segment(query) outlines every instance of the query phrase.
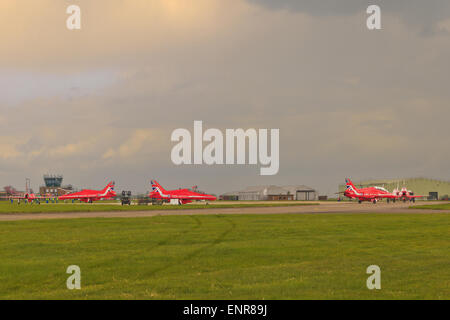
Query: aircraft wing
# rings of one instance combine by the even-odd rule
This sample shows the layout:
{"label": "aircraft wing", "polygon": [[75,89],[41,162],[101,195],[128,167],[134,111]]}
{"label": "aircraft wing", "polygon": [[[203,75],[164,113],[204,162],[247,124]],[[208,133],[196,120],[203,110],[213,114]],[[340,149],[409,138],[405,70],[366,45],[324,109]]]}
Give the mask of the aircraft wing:
{"label": "aircraft wing", "polygon": [[68,199],[85,199],[96,198],[99,196],[96,194],[84,194],[72,193],[74,194],[70,194],[64,195],[59,197],[59,199],[63,200]]}
{"label": "aircraft wing", "polygon": [[171,195],[170,198],[175,199],[186,200],[205,199],[209,197],[206,195]]}
{"label": "aircraft wing", "polygon": [[379,194],[376,196],[380,198],[391,199],[397,199],[398,197],[398,196],[391,194]]}
{"label": "aircraft wing", "polygon": [[35,199],[33,198],[28,198],[23,195],[14,195],[6,197],[6,199],[22,199],[20,200],[24,199],[22,200],[29,199]]}
{"label": "aircraft wing", "polygon": [[355,195],[355,198],[357,198],[361,200],[368,199],[368,200],[379,199],[395,199],[399,198],[395,195],[391,194],[383,194],[369,193],[365,193],[360,195]]}
{"label": "aircraft wing", "polygon": [[102,194],[99,192],[96,193],[76,193],[64,195],[59,197],[59,200],[77,200],[75,199],[84,200],[96,199],[95,200],[102,198],[109,198],[113,197],[107,194]]}
{"label": "aircraft wing", "polygon": [[24,197],[25,196],[15,195],[12,195],[4,197],[1,198],[10,199],[23,199]]}

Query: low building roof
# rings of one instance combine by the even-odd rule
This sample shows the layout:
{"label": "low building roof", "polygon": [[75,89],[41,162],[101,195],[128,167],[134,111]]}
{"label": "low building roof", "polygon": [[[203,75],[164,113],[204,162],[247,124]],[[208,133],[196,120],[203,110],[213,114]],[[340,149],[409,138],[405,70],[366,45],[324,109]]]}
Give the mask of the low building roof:
{"label": "low building roof", "polygon": [[241,192],[239,193],[248,192],[259,192],[263,191],[269,187],[271,186],[250,186],[248,187],[247,187],[243,190],[238,192]]}
{"label": "low building roof", "polygon": [[283,186],[283,188],[289,189],[292,193],[293,191],[291,190],[295,190],[295,192],[300,191],[302,191],[315,192],[316,190],[310,187],[303,185],[290,185],[288,186]]}
{"label": "low building roof", "polygon": [[[263,193],[269,195],[277,195],[294,194],[298,191],[303,192],[316,192],[316,190],[310,187],[303,185],[289,185],[285,186],[267,185],[262,185],[260,186],[250,186],[241,191],[238,191],[237,194],[250,193]],[[235,195],[235,192],[231,192],[223,195]]]}
{"label": "low building roof", "polygon": [[232,192],[227,192],[220,195],[222,196],[237,196],[239,195],[239,191],[230,191]]}
{"label": "low building roof", "polygon": [[271,187],[267,188],[267,195],[286,195],[290,193],[286,188],[275,186],[269,186]]}

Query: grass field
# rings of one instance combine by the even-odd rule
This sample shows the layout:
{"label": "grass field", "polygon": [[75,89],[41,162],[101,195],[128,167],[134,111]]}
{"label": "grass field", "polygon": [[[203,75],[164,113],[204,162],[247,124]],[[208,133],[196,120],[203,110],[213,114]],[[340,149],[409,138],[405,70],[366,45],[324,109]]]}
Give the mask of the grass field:
{"label": "grass field", "polygon": [[425,209],[442,210],[450,210],[450,203],[440,203],[442,204],[426,205],[419,205],[411,206],[408,208],[415,209]]}
{"label": "grass field", "polygon": [[222,208],[234,208],[257,207],[278,207],[289,206],[312,205],[318,203],[304,203],[300,202],[282,203],[266,202],[268,203],[243,203],[221,204],[203,204],[173,205],[140,205],[122,206],[118,204],[114,204],[96,203],[92,204],[82,203],[73,203],[25,204],[21,204],[6,202],[0,202],[0,213],[24,213],[69,212],[91,212],[128,211],[137,211],[160,210],[172,210],[195,209]]}
{"label": "grass field", "polygon": [[[433,213],[425,215],[409,214],[336,214],[260,215],[162,216],[149,218],[42,220],[0,222],[0,299],[277,299],[450,299],[450,215]],[[373,263],[381,267],[381,290],[367,290],[366,285],[366,268]],[[81,290],[67,290],[65,269],[70,265],[78,265],[81,269]]]}

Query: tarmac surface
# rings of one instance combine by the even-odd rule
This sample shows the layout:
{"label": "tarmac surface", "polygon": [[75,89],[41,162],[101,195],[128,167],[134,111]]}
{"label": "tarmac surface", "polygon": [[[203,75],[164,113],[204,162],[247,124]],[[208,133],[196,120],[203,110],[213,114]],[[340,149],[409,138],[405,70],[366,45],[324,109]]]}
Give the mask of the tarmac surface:
{"label": "tarmac surface", "polygon": [[[99,218],[121,218],[146,217],[172,215],[208,215],[231,214],[305,214],[342,213],[365,214],[375,213],[392,214],[419,214],[450,213],[450,210],[413,209],[409,209],[410,203],[391,203],[389,204],[382,202],[376,204],[368,203],[359,204],[355,202],[315,202],[317,204],[307,205],[276,207],[257,207],[235,208],[219,208],[164,210],[132,211],[92,212],[85,212],[43,213],[10,213],[0,214],[0,221],[34,220],[49,219]],[[420,205],[430,203],[421,201]],[[431,203],[436,205],[436,202]]]}

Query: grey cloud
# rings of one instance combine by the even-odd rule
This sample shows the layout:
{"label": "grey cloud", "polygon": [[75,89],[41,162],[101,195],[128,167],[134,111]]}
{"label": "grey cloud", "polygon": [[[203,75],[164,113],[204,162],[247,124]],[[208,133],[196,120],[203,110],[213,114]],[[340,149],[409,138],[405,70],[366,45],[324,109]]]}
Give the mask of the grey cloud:
{"label": "grey cloud", "polygon": [[[285,9],[287,10],[304,12],[309,14],[322,16],[327,15],[342,15],[353,14],[365,9],[369,3],[376,4],[368,0],[321,0],[323,1],[303,0],[248,0],[249,2],[264,6],[273,9]],[[380,2],[379,0],[374,2]]]}
{"label": "grey cloud", "polygon": [[276,10],[282,9],[291,11],[300,12],[315,16],[328,16],[351,15],[365,11],[368,6],[373,4],[381,6],[382,14],[386,13],[397,16],[411,27],[417,29],[421,34],[426,35],[440,33],[448,34],[448,30],[443,30],[438,27],[438,23],[443,20],[450,18],[450,2],[446,0],[431,0],[427,1],[419,0],[320,0],[322,1],[304,0],[246,0],[252,3]]}
{"label": "grey cloud", "polygon": [[[75,94],[68,99],[65,90],[27,100],[13,107],[1,109],[0,146],[12,151],[9,158],[0,159],[2,181],[22,185],[24,176],[31,176],[34,188],[41,180],[42,172],[64,173],[66,182],[81,186],[99,187],[106,179],[116,179],[119,187],[144,192],[150,178],[158,178],[168,187],[199,185],[202,189],[216,193],[237,189],[253,184],[306,184],[318,188],[323,193],[332,193],[347,174],[355,178],[423,175],[447,179],[450,150],[445,147],[445,138],[450,134],[446,120],[450,116],[449,102],[450,44],[439,37],[418,37],[416,32],[398,25],[394,15],[387,16],[385,22],[392,26],[392,32],[368,33],[358,17],[350,15],[344,19],[333,19],[332,12],[318,18],[319,10],[312,16],[300,19],[298,15],[251,8],[233,17],[233,27],[218,25],[214,37],[164,48],[150,54],[144,48],[137,48],[131,57],[125,50],[117,60],[105,53],[104,61],[118,62],[97,68],[111,70],[114,80],[104,85],[93,77],[87,89],[89,95]],[[258,166],[174,166],[170,160],[170,134],[176,127],[192,130],[193,120],[203,120],[205,128],[280,128],[280,172],[276,177],[259,177]],[[96,57],[92,57],[85,67],[95,75]],[[132,157],[123,156],[130,150],[134,153]],[[88,52],[91,47],[81,47]]]}

